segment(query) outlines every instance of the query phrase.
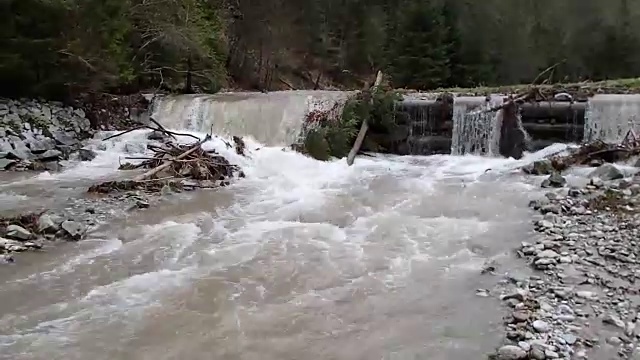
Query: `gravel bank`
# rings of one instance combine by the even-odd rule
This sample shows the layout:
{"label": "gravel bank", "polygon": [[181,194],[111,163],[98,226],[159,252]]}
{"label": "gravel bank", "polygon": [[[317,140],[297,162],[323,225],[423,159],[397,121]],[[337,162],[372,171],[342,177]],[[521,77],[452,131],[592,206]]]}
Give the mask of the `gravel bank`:
{"label": "gravel bank", "polygon": [[[491,358],[503,360],[516,359],[591,359],[640,358],[638,343],[640,339],[640,286],[636,282],[640,275],[640,177],[621,178],[622,171],[617,171],[608,163],[593,172],[611,180],[604,181],[595,176],[585,188],[565,188],[566,181],[553,174],[551,180],[543,182],[543,187],[556,187],[541,199],[530,202],[530,206],[540,213],[534,218],[535,241],[521,243],[514,253],[532,268],[533,275],[509,275],[490,293],[498,295],[508,310],[504,320],[506,338],[504,343]],[[480,291],[479,296],[489,293]]]}

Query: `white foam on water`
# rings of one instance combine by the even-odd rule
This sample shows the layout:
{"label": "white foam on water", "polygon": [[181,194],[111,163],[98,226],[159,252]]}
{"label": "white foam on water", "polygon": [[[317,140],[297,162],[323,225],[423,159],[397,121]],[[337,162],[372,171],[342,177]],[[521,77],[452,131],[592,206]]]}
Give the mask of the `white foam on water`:
{"label": "white foam on water", "polygon": [[14,208],[19,206],[21,202],[23,202],[29,199],[29,197],[25,195],[17,194],[9,192],[2,192],[0,195],[0,209],[9,209]]}
{"label": "white foam on water", "polygon": [[[205,134],[192,130],[212,127],[228,131],[241,129],[255,138],[245,138],[248,156],[238,156],[229,140],[217,137],[202,145],[206,149],[214,149],[233,163],[242,166],[247,178],[236,180],[226,189],[234,195],[234,203],[229,207],[217,208],[212,204],[215,239],[196,225],[194,217],[181,221],[174,219],[155,225],[124,228],[111,245],[56,271],[89,283],[90,289],[64,306],[57,304],[39,312],[29,321],[37,323],[22,329],[17,335],[0,337],[0,343],[14,349],[33,349],[38,352],[51,351],[106,333],[108,327],[124,339],[136,330],[147,308],[162,305],[162,299],[176,289],[187,286],[203,276],[214,274],[222,277],[227,272],[251,264],[257,267],[253,285],[264,299],[273,295],[275,285],[266,280],[270,275],[277,284],[298,271],[308,277],[292,284],[286,301],[331,290],[348,294],[360,278],[376,279],[389,288],[400,287],[411,273],[416,263],[427,263],[435,257],[451,256],[463,262],[477,260],[456,250],[450,254],[460,241],[487,233],[496,224],[474,218],[424,217],[416,203],[429,200],[442,180],[457,178],[472,182],[479,181],[488,168],[506,172],[551,150],[526,155],[522,160],[490,158],[471,155],[460,156],[402,157],[384,155],[357,158],[354,166],[347,166],[345,159],[320,162],[279,146],[263,146],[258,140],[264,136],[276,138],[283,143],[291,133],[276,133],[270,130],[261,135],[249,122],[271,114],[274,130],[295,117],[274,104],[262,103],[246,113],[236,99],[226,104],[215,104],[211,98],[197,97],[188,102],[182,98],[163,103],[156,115],[159,122],[200,137]],[[96,159],[52,176],[52,179],[94,178],[115,173],[120,159],[132,152],[126,144],[145,144],[147,131],[135,131],[108,142]],[[81,265],[101,267],[88,273],[106,273],[110,277],[94,284]],[[241,125],[229,125],[233,116],[239,116]],[[180,142],[193,142],[193,138],[179,137]],[[309,276],[321,268],[322,276]],[[220,113],[225,120],[218,123]]]}
{"label": "white foam on water", "polygon": [[14,279],[9,282],[9,284],[19,284],[27,282],[34,282],[45,281],[65,275],[76,270],[79,266],[92,264],[96,259],[110,254],[120,249],[123,244],[121,240],[117,239],[98,240],[86,239],[82,243],[83,246],[89,246],[90,250],[85,250],[74,256],[69,259],[65,259],[61,264],[56,265],[50,270],[40,271],[24,278]]}
{"label": "white foam on water", "polygon": [[489,97],[454,97],[452,141],[451,155],[475,154],[480,155],[484,154],[491,155],[497,155],[500,134],[501,118],[498,112],[488,112],[488,110],[498,105],[502,104],[503,98],[501,95],[493,95]]}
{"label": "white foam on water", "polygon": [[338,101],[345,99],[349,93],[338,91],[285,91],[287,92],[255,93],[233,93],[210,95],[192,95],[170,96],[157,99],[154,105],[154,111],[153,118],[161,120],[164,125],[169,128],[180,129],[202,132],[212,131],[217,134],[225,136],[249,136],[266,145],[290,144],[296,141],[302,129],[304,116],[310,110],[329,107]]}

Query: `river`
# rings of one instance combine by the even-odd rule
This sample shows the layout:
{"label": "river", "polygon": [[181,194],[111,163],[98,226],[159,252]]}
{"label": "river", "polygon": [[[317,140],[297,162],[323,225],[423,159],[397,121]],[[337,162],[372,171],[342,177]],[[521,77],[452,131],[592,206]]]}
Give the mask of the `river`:
{"label": "river", "polygon": [[[244,360],[327,359],[345,360],[396,359],[479,359],[495,348],[502,336],[502,310],[496,299],[476,297],[476,288],[492,287],[501,277],[480,274],[483,264],[492,260],[507,268],[516,268],[511,249],[531,236],[530,213],[526,203],[540,191],[534,179],[522,177],[513,167],[544,155],[550,148],[519,161],[475,156],[392,156],[358,157],[350,168],[343,159],[322,163],[282,148],[300,126],[299,119],[307,93],[295,95],[263,95],[216,98],[185,98],[156,107],[156,118],[166,126],[201,136],[208,128],[247,135],[248,158],[239,156],[218,138],[209,144],[244,169],[246,177],[223,189],[169,195],[158,205],[147,211],[115,212],[82,242],[56,245],[44,253],[21,254],[18,265],[0,267],[0,359],[33,359],[121,359],[240,359]],[[1,174],[0,210],[72,206],[83,198],[87,185],[117,175],[118,160],[134,145],[147,142],[142,130],[106,142],[92,140],[100,156],[88,163],[79,163],[58,174]]]}

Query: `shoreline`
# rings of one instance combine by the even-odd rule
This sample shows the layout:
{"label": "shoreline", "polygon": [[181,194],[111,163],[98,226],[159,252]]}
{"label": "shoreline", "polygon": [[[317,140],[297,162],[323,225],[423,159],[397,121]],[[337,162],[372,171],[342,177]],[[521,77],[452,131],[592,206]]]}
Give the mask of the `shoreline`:
{"label": "shoreline", "polygon": [[[570,187],[558,182],[540,199],[532,201],[529,205],[536,212],[532,218],[535,241],[522,243],[514,249],[515,257],[531,268],[532,275],[518,276],[506,275],[490,293],[498,297],[505,310],[504,325],[504,341],[489,358],[500,360],[535,359],[585,359],[634,358],[640,354],[638,343],[640,336],[640,288],[634,285],[640,273],[640,248],[634,243],[640,234],[640,177],[625,177],[622,172],[612,170],[616,165],[603,164],[592,173],[602,176],[605,180],[593,176],[586,187]],[[481,296],[490,294],[488,290]]]}

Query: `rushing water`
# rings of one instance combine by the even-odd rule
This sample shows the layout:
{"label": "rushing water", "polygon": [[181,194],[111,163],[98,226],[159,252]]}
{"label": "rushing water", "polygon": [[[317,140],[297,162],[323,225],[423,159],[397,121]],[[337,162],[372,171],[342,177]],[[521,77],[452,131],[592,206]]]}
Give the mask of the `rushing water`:
{"label": "rushing water", "polygon": [[[531,154],[521,161],[473,156],[383,156],[358,158],[350,168],[343,159],[322,163],[282,148],[287,141],[300,126],[300,117],[308,97],[326,94],[235,95],[166,99],[156,107],[154,116],[166,126],[198,135],[212,127],[222,133],[247,136],[249,157],[240,157],[219,138],[207,144],[244,168],[247,177],[224,189],[171,195],[154,208],[109,220],[83,242],[58,246],[45,253],[23,254],[18,265],[0,267],[0,359],[105,359],[280,359],[480,359],[495,346],[502,333],[500,308],[495,300],[475,297],[475,289],[493,285],[499,278],[479,274],[483,263],[491,258],[508,264],[510,249],[529,235],[527,201],[537,187],[509,169],[545,153]],[[88,184],[117,175],[118,159],[145,144],[145,131],[137,131],[96,146],[100,155],[90,163],[76,164],[60,174],[43,174],[27,178],[2,178],[2,209],[20,202],[23,207],[62,206],[81,196]]]}
{"label": "rushing water", "polygon": [[628,95],[612,95],[595,95],[589,99],[585,116],[585,122],[584,135],[587,142],[598,139],[609,142],[618,142],[624,139],[630,129],[634,130],[637,135],[640,130],[640,95],[636,94]]}
{"label": "rushing water", "polygon": [[452,147],[452,155],[459,155],[470,154],[481,155],[498,155],[498,149],[500,134],[501,121],[500,112],[490,111],[485,111],[503,103],[503,96],[497,95],[489,97],[458,97],[454,98],[453,120]]}

